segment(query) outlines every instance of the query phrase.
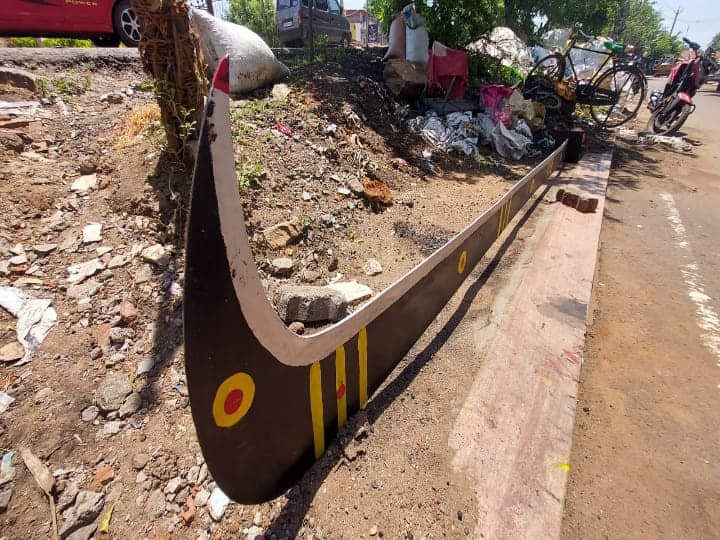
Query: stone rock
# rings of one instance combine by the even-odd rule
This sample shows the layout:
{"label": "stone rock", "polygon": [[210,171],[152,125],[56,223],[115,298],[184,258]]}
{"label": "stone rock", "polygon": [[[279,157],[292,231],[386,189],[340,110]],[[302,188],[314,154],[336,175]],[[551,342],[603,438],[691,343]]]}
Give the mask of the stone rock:
{"label": "stone rock", "polygon": [[38,405],[42,404],[46,404],[50,402],[54,394],[53,389],[46,387],[41,389],[35,394],[34,399],[34,403]]}
{"label": "stone rock", "polygon": [[275,249],[282,248],[298,239],[302,234],[302,230],[297,220],[291,220],[293,221],[282,222],[272,226],[262,231],[262,235],[265,242],[270,248]]}
{"label": "stone rock", "polygon": [[123,422],[119,421],[111,421],[106,423],[103,427],[102,433],[102,437],[109,438],[119,433],[122,428]]}
{"label": "stone rock", "polygon": [[128,395],[120,408],[118,412],[120,418],[125,418],[135,413],[141,408],[142,404],[142,397],[138,392],[134,392]]}
{"label": "stone rock", "polygon": [[148,476],[142,471],[141,471],[137,473],[135,482],[137,483],[135,484],[141,484],[145,482],[148,478]]}
{"label": "stone rock", "polygon": [[175,477],[168,481],[164,490],[162,491],[166,494],[174,494],[178,492],[182,488],[183,484],[183,480],[179,477]]}
{"label": "stone rock", "polygon": [[77,307],[77,311],[81,313],[91,311],[92,307],[91,299],[89,298],[83,298],[79,300],[78,299]]}
{"label": "stone rock", "polygon": [[7,344],[0,348],[0,362],[12,362],[23,358],[24,354],[24,348],[18,341],[14,341]]}
{"label": "stone rock", "polygon": [[2,67],[0,70],[0,85],[9,85],[18,88],[23,88],[32,92],[37,93],[37,79],[35,75],[27,70],[7,67]]}
{"label": "stone rock", "polygon": [[170,254],[166,248],[160,244],[155,244],[142,250],[141,256],[145,261],[156,265],[162,267],[166,266],[170,260]]}
{"label": "stone rock", "polygon": [[215,487],[210,496],[208,502],[209,514],[214,521],[218,521],[221,520],[229,502],[229,498],[225,494],[219,487]]}
{"label": "stone rock", "polygon": [[83,244],[87,244],[91,243],[100,242],[102,239],[102,223],[90,223],[84,227],[82,232],[83,240],[82,239]]}
{"label": "stone rock", "polygon": [[130,262],[132,256],[125,254],[120,254],[112,257],[108,263],[107,268],[112,269],[118,268],[124,266]]}
{"label": "stone rock", "polygon": [[111,345],[122,346],[128,338],[133,338],[135,335],[134,329],[130,328],[112,327],[108,334],[108,340]]}
{"label": "stone rock", "polygon": [[304,323],[326,321],[336,321],[343,318],[347,313],[347,303],[343,295],[335,290],[324,287],[285,285],[281,287],[275,297],[275,301],[280,317],[286,322],[300,321]]}
{"label": "stone rock", "polygon": [[22,138],[17,134],[13,132],[9,131],[0,131],[0,147],[4,147],[9,150],[19,153],[23,151],[24,147],[24,142]]}
{"label": "stone rock", "polygon": [[306,283],[313,283],[320,279],[321,275],[319,272],[312,270],[304,270],[300,275],[300,281]]}
{"label": "stone rock", "polygon": [[141,375],[151,372],[154,367],[154,359],[150,358],[152,359],[148,359],[140,361],[137,366],[136,375]]}
{"label": "stone rock", "polygon": [[68,298],[77,299],[92,297],[99,291],[102,286],[96,279],[92,278],[80,284],[67,286],[66,294]]}
{"label": "stone rock", "polygon": [[119,313],[121,318],[121,322],[125,325],[129,325],[133,323],[138,317],[139,313],[135,306],[130,302],[126,300],[122,300],[120,304],[119,309]]}
{"label": "stone rock", "polygon": [[254,525],[246,529],[245,530],[246,540],[264,540],[265,536],[264,530],[260,527]]}
{"label": "stone rock", "polygon": [[191,467],[190,467],[186,476],[188,483],[192,484],[196,484],[200,469],[200,467],[196,465]]}
{"label": "stone rock", "polygon": [[66,540],[90,540],[93,536],[97,528],[97,524],[93,523],[87,525],[76,530],[66,537]]}
{"label": "stone rock", "polygon": [[262,526],[263,520],[262,512],[258,511],[254,514],[253,523],[253,525],[258,526]]}
{"label": "stone rock", "polygon": [[370,276],[374,276],[380,274],[383,270],[380,262],[373,258],[367,260],[363,266],[363,270],[366,275]]}
{"label": "stone rock", "polygon": [[82,194],[87,193],[88,191],[96,189],[98,184],[97,174],[93,173],[94,174],[83,175],[74,180],[70,187],[70,191]]}
{"label": "stone rock", "polygon": [[53,251],[57,248],[57,244],[52,243],[48,244],[37,244],[33,246],[33,250],[37,253],[42,255],[46,255]]}
{"label": "stone rock", "polygon": [[77,284],[81,283],[101,270],[105,269],[105,265],[97,258],[85,262],[69,266],[67,269],[69,276],[67,281],[72,284]]}
{"label": "stone rock", "polygon": [[0,261],[0,276],[9,276],[10,274],[9,262],[7,261]]}
{"label": "stone rock", "polygon": [[26,264],[28,261],[26,253],[22,253],[18,255],[12,256],[8,261],[8,263],[12,266],[17,266]]}
{"label": "stone rock", "polygon": [[94,347],[91,351],[90,356],[92,360],[96,360],[102,357],[103,355],[103,351],[101,347]]}
{"label": "stone rock", "polygon": [[144,264],[139,267],[135,274],[135,283],[138,284],[144,283],[149,281],[153,278],[153,274],[152,267],[148,264]]}
{"label": "stone rock", "polygon": [[115,92],[104,94],[100,96],[100,102],[106,102],[110,104],[118,104],[122,103],[124,99],[124,95],[119,92]]}
{"label": "stone rock", "polygon": [[408,101],[415,99],[421,96],[425,88],[427,80],[426,69],[423,64],[402,59],[393,59],[388,61],[384,69],[383,76],[383,80],[391,95],[397,100]]}
{"label": "stone rock", "polygon": [[0,514],[4,513],[7,509],[9,505],[10,501],[12,497],[12,488],[7,488],[7,489],[0,491]]}
{"label": "stone rock", "polygon": [[149,517],[153,519],[157,519],[165,513],[166,507],[166,501],[164,495],[160,489],[155,489],[149,496],[145,505],[145,510]]}
{"label": "stone rock", "polygon": [[124,362],[126,356],[122,353],[118,353],[112,354],[106,358],[105,363],[105,367],[110,368],[120,363]]}
{"label": "stone rock", "polygon": [[81,413],[81,420],[84,422],[91,422],[95,420],[99,414],[99,409],[96,405],[91,405],[84,409]]}
{"label": "stone rock", "polygon": [[281,257],[272,260],[270,266],[270,271],[274,276],[279,277],[286,277],[292,274],[294,265],[293,260],[287,257]]}
{"label": "stone rock", "polygon": [[291,91],[290,87],[284,83],[280,83],[274,85],[272,89],[272,95],[274,99],[279,100],[284,100],[290,95]]}
{"label": "stone rock", "polygon": [[73,505],[77,496],[79,492],[79,486],[78,482],[75,481],[67,483],[61,493],[57,503],[57,509],[61,512]]}
{"label": "stone rock", "polygon": [[210,497],[210,492],[204,489],[200,489],[195,496],[194,502],[197,507],[202,507],[206,505]]}
{"label": "stone rock", "polygon": [[304,334],[305,330],[305,327],[303,323],[299,321],[293,321],[288,327],[289,330],[296,334],[300,335]]}
{"label": "stone rock", "polygon": [[333,290],[342,295],[342,296],[349,306],[355,305],[371,297],[374,292],[368,286],[361,284],[356,281],[351,281],[347,282],[338,282],[328,285],[327,288]]}
{"label": "stone rock", "polygon": [[128,376],[123,373],[110,371],[106,376],[96,391],[96,402],[99,408],[104,412],[109,412],[118,410],[123,404],[126,396],[132,392],[132,384]]}
{"label": "stone rock", "polygon": [[104,495],[101,493],[83,490],[79,492],[76,498],[74,506],[70,508],[63,513],[63,524],[59,534],[62,539],[66,539],[71,533],[93,522],[99,514],[103,507],[104,499]]}
{"label": "stone rock", "polygon": [[142,470],[147,464],[150,461],[151,457],[150,455],[146,453],[141,452],[133,455],[131,462],[132,466],[135,470]]}

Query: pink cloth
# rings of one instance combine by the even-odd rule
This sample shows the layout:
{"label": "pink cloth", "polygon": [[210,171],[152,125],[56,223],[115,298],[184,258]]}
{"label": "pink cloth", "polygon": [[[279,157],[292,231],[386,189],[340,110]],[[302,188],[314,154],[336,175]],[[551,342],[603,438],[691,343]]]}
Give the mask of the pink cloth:
{"label": "pink cloth", "polygon": [[492,114],[493,121],[494,125],[501,121],[508,126],[510,122],[510,111],[507,101],[513,91],[513,87],[488,84],[481,87],[480,91],[482,99],[482,106]]}
{"label": "pink cloth", "polygon": [[454,99],[463,99],[469,82],[468,59],[467,54],[463,51],[455,50],[435,41],[430,51],[429,59],[427,67],[428,86],[429,92],[437,88],[448,89],[454,76],[456,79],[451,96]]}

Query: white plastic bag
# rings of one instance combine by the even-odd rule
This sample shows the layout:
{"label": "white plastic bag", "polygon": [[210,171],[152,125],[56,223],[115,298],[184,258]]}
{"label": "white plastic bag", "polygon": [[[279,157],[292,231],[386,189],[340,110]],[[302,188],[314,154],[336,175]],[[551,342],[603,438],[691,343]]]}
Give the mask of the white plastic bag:
{"label": "white plastic bag", "polygon": [[427,65],[429,58],[429,38],[427,30],[425,26],[425,19],[417,13],[414,4],[408,4],[403,8],[402,13],[405,23],[405,34],[406,38],[405,43],[406,55],[406,59],[413,62],[417,62],[423,65]]}
{"label": "white plastic bag", "polygon": [[213,71],[224,55],[229,55],[230,63],[229,83],[231,92],[246,92],[271,84],[288,76],[289,72],[288,68],[276,59],[268,45],[256,34],[246,27],[221,20],[201,10],[191,9],[192,21],[198,33],[203,56]]}
{"label": "white plastic bag", "polygon": [[425,26],[423,25],[416,28],[417,29],[406,28],[406,59],[410,61],[419,63],[423,65],[427,65],[429,58],[429,37]]}
{"label": "white plastic bag", "polygon": [[492,140],[495,150],[505,159],[511,158],[518,161],[528,153],[529,147],[532,143],[532,140],[519,133],[509,130],[502,122],[498,122],[492,134]]}
{"label": "white plastic bag", "polygon": [[394,58],[404,59],[406,51],[406,27],[402,13],[398,12],[390,25],[389,36],[389,47],[383,59],[383,61]]}

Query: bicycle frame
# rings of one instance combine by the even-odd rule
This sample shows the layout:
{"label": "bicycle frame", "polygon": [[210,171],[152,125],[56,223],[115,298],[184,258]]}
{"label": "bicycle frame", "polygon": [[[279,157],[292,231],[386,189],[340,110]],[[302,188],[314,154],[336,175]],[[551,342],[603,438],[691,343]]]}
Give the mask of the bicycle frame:
{"label": "bicycle frame", "polygon": [[603,73],[603,69],[615,55],[614,52],[591,49],[576,45],[577,37],[573,37],[567,49],[563,52],[563,56],[569,64],[572,70],[573,78],[576,83],[580,82],[579,78],[570,54],[571,50],[579,50],[602,55],[606,57],[599,67],[588,82],[588,84],[592,84],[597,79],[599,75]]}

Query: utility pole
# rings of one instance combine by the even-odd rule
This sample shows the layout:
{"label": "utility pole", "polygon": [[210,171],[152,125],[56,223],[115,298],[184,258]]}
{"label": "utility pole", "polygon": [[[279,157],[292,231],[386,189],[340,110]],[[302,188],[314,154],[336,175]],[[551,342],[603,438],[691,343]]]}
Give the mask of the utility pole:
{"label": "utility pole", "polygon": [[680,12],[681,12],[681,10],[678,6],[674,12],[674,17],[669,34],[672,35],[674,29]]}
{"label": "utility pole", "polygon": [[207,10],[211,15],[215,15],[214,14],[213,0],[206,0],[206,4]]}

